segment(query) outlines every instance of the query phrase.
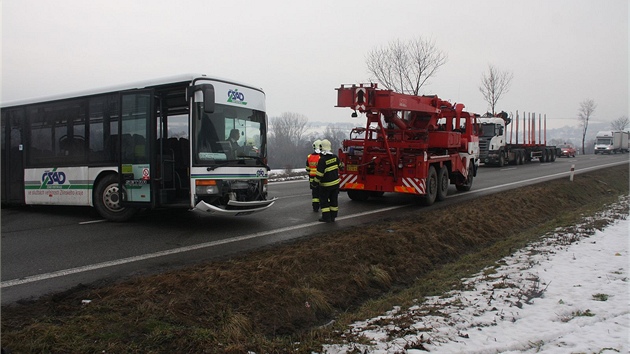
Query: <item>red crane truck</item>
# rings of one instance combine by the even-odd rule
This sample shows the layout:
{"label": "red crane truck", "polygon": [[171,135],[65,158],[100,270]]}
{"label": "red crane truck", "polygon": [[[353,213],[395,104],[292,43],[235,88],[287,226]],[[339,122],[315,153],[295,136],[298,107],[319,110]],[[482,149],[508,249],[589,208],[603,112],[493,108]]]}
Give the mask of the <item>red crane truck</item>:
{"label": "red crane truck", "polygon": [[357,111],[367,117],[367,126],[352,129],[349,139],[343,141],[338,155],[344,166],[340,172],[340,190],[347,192],[350,199],[362,201],[372,196],[379,196],[387,192],[406,193],[421,196],[425,206],[446,198],[450,183],[460,191],[470,190],[478,168],[479,145],[477,115],[464,111],[464,104],[452,104],[435,96],[419,96],[397,93],[391,90],[379,89],[376,84],[354,84],[337,87],[338,95],[337,107],[348,107],[354,110],[353,117],[357,117]]}

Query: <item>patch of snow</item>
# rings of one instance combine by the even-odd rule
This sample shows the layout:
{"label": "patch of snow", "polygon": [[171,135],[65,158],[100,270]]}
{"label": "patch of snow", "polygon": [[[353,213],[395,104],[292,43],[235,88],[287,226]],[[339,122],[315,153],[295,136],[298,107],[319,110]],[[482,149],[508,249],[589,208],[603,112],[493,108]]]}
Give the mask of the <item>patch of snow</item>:
{"label": "patch of snow", "polygon": [[424,299],[415,306],[405,310],[396,307],[382,316],[352,324],[345,334],[347,338],[362,337],[369,340],[369,345],[350,342],[325,346],[323,352],[331,354],[354,352],[369,353],[419,353],[425,351],[444,353],[540,353],[548,352],[589,353],[617,352],[626,353],[630,352],[630,295],[629,254],[630,222],[627,218],[628,197],[595,218],[615,220],[603,230],[593,229],[588,218],[583,224],[558,231],[498,262],[496,266],[484,270],[471,278],[463,280],[464,290]]}
{"label": "patch of snow", "polygon": [[289,171],[285,169],[273,169],[269,171],[269,176],[268,181],[271,182],[292,181],[295,180],[308,180],[308,175],[303,167],[300,169],[293,169]]}

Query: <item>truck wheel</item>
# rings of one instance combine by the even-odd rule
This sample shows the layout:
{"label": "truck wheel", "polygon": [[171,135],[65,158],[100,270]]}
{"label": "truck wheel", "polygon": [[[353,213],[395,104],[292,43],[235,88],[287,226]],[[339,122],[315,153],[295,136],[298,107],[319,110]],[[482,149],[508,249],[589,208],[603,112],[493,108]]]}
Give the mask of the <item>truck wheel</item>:
{"label": "truck wheel", "polygon": [[437,176],[438,186],[436,198],[439,201],[446,199],[450,182],[448,170],[447,166],[442,166],[439,171]]}
{"label": "truck wheel", "polygon": [[438,177],[434,166],[430,166],[428,174],[426,181],[426,186],[425,195],[422,201],[422,205],[428,206],[433,205],[437,197],[439,181],[438,183]]}
{"label": "truck wheel", "polygon": [[366,201],[368,200],[370,195],[369,192],[360,190],[348,190],[347,194],[350,199],[354,201]]}
{"label": "truck wheel", "polygon": [[505,159],[502,153],[501,154],[499,158],[498,166],[501,167],[503,167],[505,164]]}
{"label": "truck wheel", "polygon": [[541,151],[541,156],[539,157],[539,161],[540,163],[544,163],[546,159],[546,151],[544,150]]}
{"label": "truck wheel", "polygon": [[464,183],[456,183],[456,189],[459,191],[470,191],[472,187],[473,183],[474,176],[473,175],[474,172],[473,167],[473,163],[471,162],[469,166],[468,172],[468,176]]}
{"label": "truck wheel", "polygon": [[121,222],[130,219],[138,210],[134,208],[122,207],[120,204],[120,200],[118,179],[116,174],[109,174],[100,180],[94,189],[93,202],[95,208],[102,217],[111,221]]}

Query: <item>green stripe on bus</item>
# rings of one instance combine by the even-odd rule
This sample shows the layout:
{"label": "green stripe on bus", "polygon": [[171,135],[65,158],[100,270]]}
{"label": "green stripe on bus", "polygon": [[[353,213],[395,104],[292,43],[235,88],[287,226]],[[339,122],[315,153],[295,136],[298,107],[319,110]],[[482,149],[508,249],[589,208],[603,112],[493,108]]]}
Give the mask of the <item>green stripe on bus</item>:
{"label": "green stripe on bus", "polygon": [[75,184],[73,185],[65,185],[58,187],[53,188],[49,188],[44,185],[45,186],[35,185],[25,185],[25,189],[30,190],[63,190],[72,189],[76,190],[78,189],[89,190],[93,189],[93,185],[83,185]]}

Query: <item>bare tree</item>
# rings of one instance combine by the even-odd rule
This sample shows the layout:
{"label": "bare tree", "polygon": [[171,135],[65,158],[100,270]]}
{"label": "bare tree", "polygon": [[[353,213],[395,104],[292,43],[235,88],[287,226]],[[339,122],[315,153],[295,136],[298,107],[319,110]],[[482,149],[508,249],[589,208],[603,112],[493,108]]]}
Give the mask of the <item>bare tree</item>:
{"label": "bare tree", "polygon": [[272,118],[270,123],[271,127],[271,134],[276,137],[281,137],[286,138],[290,142],[294,144],[299,143],[303,136],[308,119],[307,117],[299,113],[285,112],[280,117]]}
{"label": "bare tree", "polygon": [[578,119],[580,123],[582,130],[582,154],[586,153],[585,152],[585,140],[587,132],[588,126],[589,121],[597,106],[593,99],[585,99],[580,103],[580,107],[578,111]]}
{"label": "bare tree", "polygon": [[622,116],[618,118],[611,122],[611,128],[614,130],[625,131],[630,125],[630,121],[628,117],[629,116]]}
{"label": "bare tree", "polygon": [[302,148],[305,129],[309,119],[305,116],[297,113],[285,112],[279,117],[270,118],[269,145],[269,165],[275,168],[290,168],[303,167],[305,155]]}
{"label": "bare tree", "polygon": [[565,144],[575,145],[571,139],[555,138],[550,140],[549,139],[548,144],[551,146],[559,146]]}
{"label": "bare tree", "polygon": [[421,87],[428,81],[447,60],[447,55],[437,48],[433,40],[420,37],[419,38],[405,42],[398,40],[391,41],[388,46],[374,49],[368,53],[366,60],[368,70],[375,80],[381,84],[386,88],[401,93],[410,93],[414,95],[418,95]]}
{"label": "bare tree", "polygon": [[482,74],[482,84],[479,88],[480,92],[483,94],[484,98],[489,105],[492,113],[494,116],[496,114],[495,109],[497,102],[503,95],[509,91],[513,77],[513,73],[506,71],[501,71],[491,64],[488,64],[488,72]]}
{"label": "bare tree", "polygon": [[325,130],[323,138],[328,139],[331,143],[334,154],[338,154],[336,150],[342,147],[342,142],[346,139],[348,134],[348,130],[343,128],[339,128],[332,124],[328,124]]}

